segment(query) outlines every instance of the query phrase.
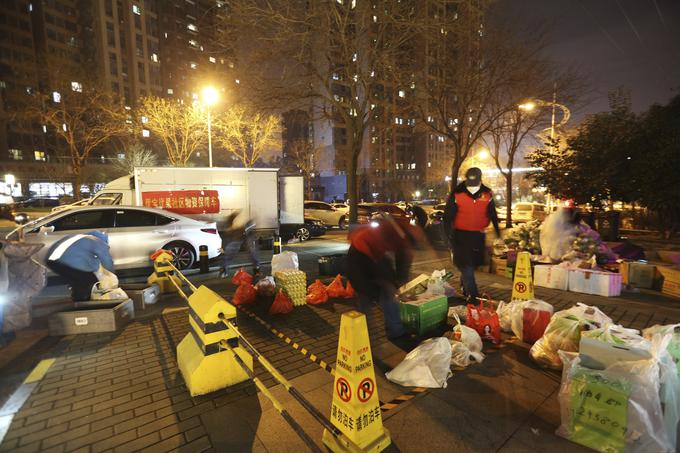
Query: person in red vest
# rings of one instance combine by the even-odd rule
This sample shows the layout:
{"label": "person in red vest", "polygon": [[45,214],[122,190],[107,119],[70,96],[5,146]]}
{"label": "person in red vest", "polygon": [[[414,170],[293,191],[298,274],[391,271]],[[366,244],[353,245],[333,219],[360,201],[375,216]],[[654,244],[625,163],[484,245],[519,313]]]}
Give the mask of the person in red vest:
{"label": "person in red vest", "polygon": [[491,222],[498,238],[500,235],[497,213],[491,190],[481,183],[482,171],[476,167],[472,167],[466,172],[465,179],[449,195],[444,212],[444,224],[448,231],[454,263],[461,273],[461,281],[465,295],[472,301],[479,295],[474,274],[476,267],[482,265],[484,261],[485,245],[485,231]]}
{"label": "person in red vest", "polygon": [[398,302],[396,298],[397,289],[408,280],[412,257],[413,248],[423,237],[419,228],[404,221],[397,220],[387,214],[383,214],[378,218],[371,221],[369,225],[359,227],[350,234],[350,246],[347,256],[347,276],[358,297],[360,310],[367,315],[372,302],[377,301],[383,310],[386,333],[388,338],[393,339],[403,336],[406,332],[401,322]]}

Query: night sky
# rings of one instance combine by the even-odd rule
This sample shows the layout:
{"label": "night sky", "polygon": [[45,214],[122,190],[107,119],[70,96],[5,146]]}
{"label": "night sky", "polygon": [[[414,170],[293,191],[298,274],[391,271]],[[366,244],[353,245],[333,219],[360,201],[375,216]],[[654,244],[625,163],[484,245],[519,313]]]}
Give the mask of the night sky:
{"label": "night sky", "polygon": [[680,94],[680,0],[500,0],[496,6],[502,15],[523,30],[540,23],[552,24],[547,52],[559,63],[574,65],[589,78],[593,90],[588,103],[573,114],[576,124],[585,114],[608,110],[607,93],[621,86],[630,90],[634,111],[642,111],[654,103],[665,103],[674,95]]}

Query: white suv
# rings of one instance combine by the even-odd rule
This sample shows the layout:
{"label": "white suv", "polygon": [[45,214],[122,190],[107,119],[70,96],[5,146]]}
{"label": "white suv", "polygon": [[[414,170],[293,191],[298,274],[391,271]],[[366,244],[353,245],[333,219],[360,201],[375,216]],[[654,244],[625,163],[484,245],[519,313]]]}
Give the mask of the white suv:
{"label": "white suv", "polygon": [[335,208],[328,203],[316,201],[305,201],[304,206],[305,217],[313,217],[321,220],[329,227],[334,227],[336,226],[344,230],[347,226],[347,213]]}

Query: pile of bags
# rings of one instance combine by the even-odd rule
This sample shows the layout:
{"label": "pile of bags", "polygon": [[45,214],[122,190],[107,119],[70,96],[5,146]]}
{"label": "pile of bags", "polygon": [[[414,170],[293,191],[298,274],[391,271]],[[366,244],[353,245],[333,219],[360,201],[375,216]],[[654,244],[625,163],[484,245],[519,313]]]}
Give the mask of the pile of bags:
{"label": "pile of bags", "polygon": [[497,310],[500,317],[500,327],[505,332],[512,333],[522,341],[529,343],[533,343],[540,339],[543,335],[550,322],[553,311],[552,305],[541,300],[535,300],[521,301],[517,300],[506,304],[501,301]]}
{"label": "pile of bags", "polygon": [[338,274],[332,282],[327,286],[317,279],[316,281],[307,288],[306,303],[314,305],[324,303],[333,298],[342,298],[346,299],[355,297],[356,295],[355,291],[348,280],[346,286],[343,283],[342,277]]}

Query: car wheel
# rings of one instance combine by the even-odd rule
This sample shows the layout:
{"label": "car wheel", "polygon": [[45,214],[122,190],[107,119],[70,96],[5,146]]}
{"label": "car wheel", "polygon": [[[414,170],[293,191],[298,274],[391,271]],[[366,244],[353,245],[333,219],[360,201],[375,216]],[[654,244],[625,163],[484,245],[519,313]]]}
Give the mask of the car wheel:
{"label": "car wheel", "polygon": [[302,227],[296,232],[295,237],[301,241],[305,241],[309,239],[311,235],[309,229],[305,227]]}
{"label": "car wheel", "polygon": [[195,252],[190,244],[183,242],[172,242],[163,248],[172,251],[174,258],[173,264],[180,270],[190,269],[195,264]]}
{"label": "car wheel", "polygon": [[344,216],[340,218],[338,225],[341,230],[345,230],[347,227],[347,222],[345,217]]}

